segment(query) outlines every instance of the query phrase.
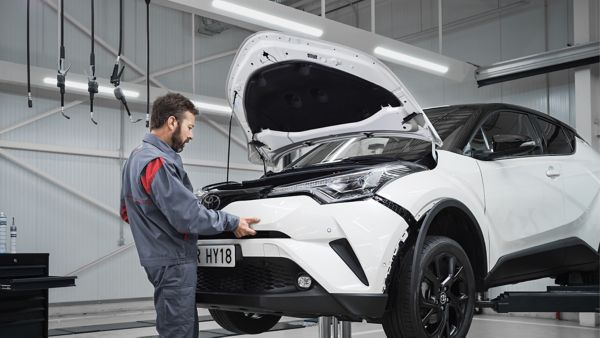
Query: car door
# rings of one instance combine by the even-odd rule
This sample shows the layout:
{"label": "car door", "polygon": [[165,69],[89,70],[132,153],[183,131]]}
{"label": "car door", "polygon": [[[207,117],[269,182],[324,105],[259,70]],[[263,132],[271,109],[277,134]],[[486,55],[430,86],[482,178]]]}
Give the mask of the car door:
{"label": "car door", "polygon": [[[537,245],[544,242],[544,234],[554,228],[564,224],[563,188],[560,173],[560,163],[554,159],[542,154],[542,141],[535,128],[528,113],[508,110],[494,112],[486,119],[469,142],[466,152],[478,160],[485,191],[485,212],[491,222],[490,235],[490,265],[494,265],[499,257]],[[523,152],[502,156],[500,151],[501,139],[507,138],[522,139],[524,145],[528,145]],[[495,155],[497,156],[482,156],[481,154]]]}
{"label": "car door", "polygon": [[[595,241],[588,242],[593,248],[597,248],[597,236],[589,236],[593,233],[597,234],[597,230],[600,220],[593,214],[594,208],[600,205],[599,199],[600,191],[600,162],[597,155],[581,140],[577,140],[574,132],[554,122],[542,117],[536,117],[535,120],[540,131],[543,136],[545,145],[545,152],[559,162],[561,169],[561,177],[564,187],[565,211],[565,221],[563,225],[548,235],[548,241],[575,236],[585,240],[596,237]],[[577,146],[579,142],[579,150]]]}

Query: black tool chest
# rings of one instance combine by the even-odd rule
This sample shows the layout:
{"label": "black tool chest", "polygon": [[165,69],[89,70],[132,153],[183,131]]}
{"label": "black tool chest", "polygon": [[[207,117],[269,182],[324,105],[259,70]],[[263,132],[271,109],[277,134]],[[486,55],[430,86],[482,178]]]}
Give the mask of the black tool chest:
{"label": "black tool chest", "polygon": [[60,277],[48,276],[49,271],[48,264],[50,255],[46,253],[0,254],[0,338],[27,338],[48,337],[48,289],[52,288],[74,286],[76,277]]}

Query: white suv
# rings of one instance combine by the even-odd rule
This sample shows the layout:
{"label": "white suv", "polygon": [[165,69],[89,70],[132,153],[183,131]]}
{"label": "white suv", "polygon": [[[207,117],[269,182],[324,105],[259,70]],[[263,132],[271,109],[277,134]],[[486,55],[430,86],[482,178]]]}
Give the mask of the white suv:
{"label": "white suv", "polygon": [[268,171],[259,179],[240,183],[230,182],[207,186],[199,196],[206,207],[220,209],[235,214],[261,217],[255,238],[237,240],[230,233],[199,239],[198,306],[208,308],[216,321],[227,330],[242,333],[260,333],[273,327],[281,316],[335,316],[344,320],[382,323],[388,337],[464,337],[470,328],[477,293],[495,286],[552,276],[563,285],[575,278],[597,284],[600,217],[600,157],[568,126],[544,114],[521,107],[504,104],[474,104],[422,109],[399,80],[386,66],[370,55],[342,46],[273,32],[260,32],[248,38],[240,48],[228,77],[228,98],[248,139],[250,160],[273,168],[299,154],[299,158],[276,172]]}

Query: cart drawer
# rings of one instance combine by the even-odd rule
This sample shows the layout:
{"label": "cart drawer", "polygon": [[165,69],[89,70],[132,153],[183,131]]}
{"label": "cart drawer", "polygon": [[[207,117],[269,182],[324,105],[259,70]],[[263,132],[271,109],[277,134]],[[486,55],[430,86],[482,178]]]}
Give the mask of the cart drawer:
{"label": "cart drawer", "polygon": [[0,291],[12,291],[35,290],[42,290],[51,288],[55,288],[75,286],[75,281],[76,277],[67,277],[49,276],[47,277],[40,277],[18,278],[4,280],[0,280]]}

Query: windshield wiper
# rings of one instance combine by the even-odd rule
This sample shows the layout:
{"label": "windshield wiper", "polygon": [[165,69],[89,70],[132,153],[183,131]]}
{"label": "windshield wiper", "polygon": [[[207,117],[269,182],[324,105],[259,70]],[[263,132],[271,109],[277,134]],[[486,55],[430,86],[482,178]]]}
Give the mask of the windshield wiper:
{"label": "windshield wiper", "polygon": [[292,167],[286,168],[279,172],[275,173],[269,176],[282,174],[284,173],[289,174],[310,171],[316,171],[329,168],[336,167],[343,167],[339,169],[350,169],[358,167],[366,163],[359,163],[338,161],[336,162],[321,163],[298,167]]}
{"label": "windshield wiper", "polygon": [[380,155],[359,155],[361,156],[357,156],[346,158],[340,161],[340,162],[345,163],[351,162],[352,163],[377,163],[393,161],[398,160],[398,158],[394,156]]}

